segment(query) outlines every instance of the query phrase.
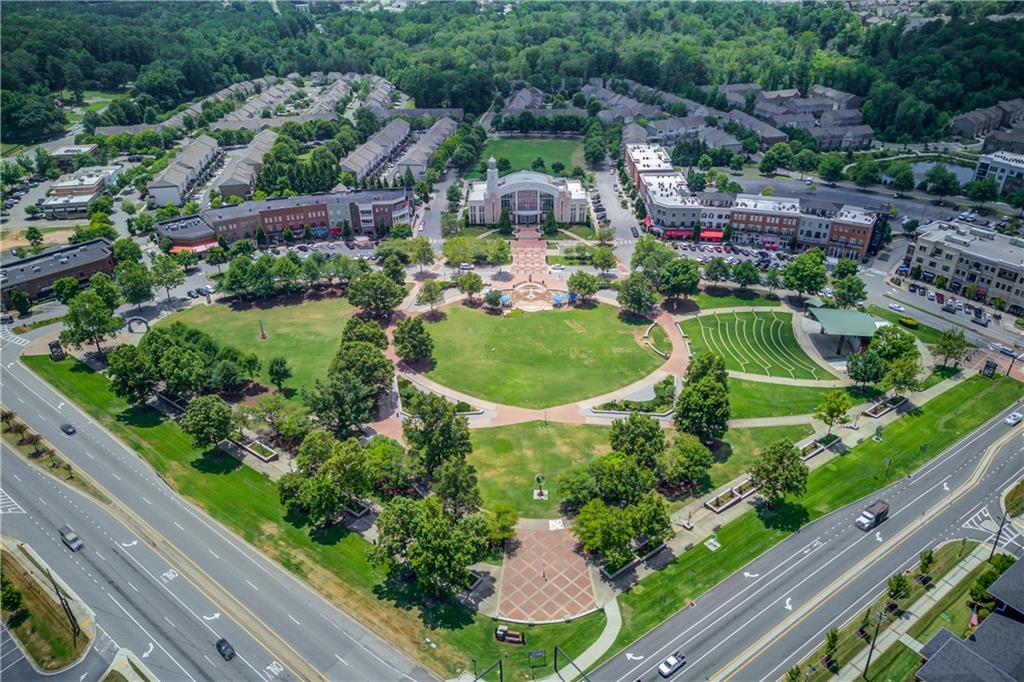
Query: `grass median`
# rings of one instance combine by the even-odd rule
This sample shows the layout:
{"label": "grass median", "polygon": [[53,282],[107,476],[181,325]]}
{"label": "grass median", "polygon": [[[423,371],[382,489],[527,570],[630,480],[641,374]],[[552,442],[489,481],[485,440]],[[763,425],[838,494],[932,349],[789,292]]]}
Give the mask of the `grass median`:
{"label": "grass median", "polygon": [[9,553],[5,551],[2,555],[2,572],[5,583],[9,583],[21,596],[20,608],[11,611],[3,610],[4,621],[8,628],[39,668],[45,671],[59,670],[79,658],[89,643],[89,639],[83,632],[75,640],[68,619],[59,603],[45,591],[39,583],[31,577],[25,567]]}
{"label": "grass median", "polygon": [[135,450],[178,491],[272,559],[310,584],[314,589],[444,677],[453,677],[469,667],[474,658],[482,669],[501,656],[505,659],[505,674],[512,679],[530,679],[527,650],[547,650],[548,667],[537,669],[537,674],[550,674],[555,643],[575,657],[597,638],[605,624],[604,614],[599,612],[570,623],[525,627],[528,647],[501,646],[492,637],[495,621],[452,601],[425,604],[391,592],[384,587],[384,574],[366,561],[369,544],[362,537],[338,526],[311,535],[304,517],[288,512],[279,502],[276,486],[261,474],[219,451],[197,451],[176,423],[152,409],[134,409],[110,392],[108,380],[73,358],[53,363],[48,356],[22,356],[23,362]]}
{"label": "grass median", "polygon": [[607,658],[810,521],[868,495],[907,475],[981,425],[995,414],[1024,395],[1024,385],[1004,377],[993,380],[974,375],[885,428],[880,443],[867,439],[843,455],[810,472],[806,495],[784,501],[770,512],[749,511],[721,528],[717,534],[721,548],[713,553],[699,542],[662,570],[647,577],[619,598],[624,624]]}

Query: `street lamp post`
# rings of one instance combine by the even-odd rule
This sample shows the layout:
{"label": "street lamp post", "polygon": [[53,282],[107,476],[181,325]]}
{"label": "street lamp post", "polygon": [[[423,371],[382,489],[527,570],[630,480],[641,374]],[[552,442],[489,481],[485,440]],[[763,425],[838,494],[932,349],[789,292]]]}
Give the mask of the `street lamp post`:
{"label": "street lamp post", "polygon": [[880,624],[884,616],[883,610],[879,610],[877,615],[875,631],[870,644],[869,652],[865,666],[862,675],[866,681],[868,671],[880,628]]}
{"label": "street lamp post", "polygon": [[1002,517],[998,531],[993,543],[989,558],[990,563],[998,546],[1001,534],[1007,520],[1008,515],[1005,511]]}

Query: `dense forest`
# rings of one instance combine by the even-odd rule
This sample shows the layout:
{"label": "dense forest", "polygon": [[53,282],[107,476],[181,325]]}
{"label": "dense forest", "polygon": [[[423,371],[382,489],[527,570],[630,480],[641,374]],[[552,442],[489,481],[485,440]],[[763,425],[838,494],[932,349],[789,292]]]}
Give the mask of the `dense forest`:
{"label": "dense forest", "polygon": [[411,96],[419,107],[456,106],[477,114],[520,79],[549,92],[570,92],[590,76],[622,77],[698,99],[700,85],[756,80],[767,89],[808,86],[816,81],[865,96],[865,119],[889,139],[936,137],[953,114],[1024,94],[1024,33],[1020,21],[989,21],[985,16],[1024,10],[1024,2],[931,3],[924,13],[951,17],[907,32],[903,21],[867,30],[842,3],[559,3],[537,2],[482,6],[471,2],[427,3],[399,12],[351,10],[312,2],[312,14],[280,1],[281,15],[275,15],[268,3],[5,3],[1,37],[3,122],[8,137],[60,130],[65,116],[52,106],[53,94],[81,94],[85,89],[118,89],[131,82],[142,106],[164,112],[233,82],[266,74],[338,70],[380,74]]}

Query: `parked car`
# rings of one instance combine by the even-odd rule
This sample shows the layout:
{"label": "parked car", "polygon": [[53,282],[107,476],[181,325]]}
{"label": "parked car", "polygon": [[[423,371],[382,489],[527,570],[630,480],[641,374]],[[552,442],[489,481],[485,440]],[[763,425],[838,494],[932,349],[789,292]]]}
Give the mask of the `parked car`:
{"label": "parked car", "polygon": [[84,543],[71,526],[65,525],[60,528],[59,532],[62,542],[73,552],[78,552],[84,547]]}
{"label": "parked car", "polygon": [[896,303],[890,303],[888,307],[893,310],[899,312],[905,312],[905,307],[900,304]]}
{"label": "parked car", "polygon": [[195,290],[191,289],[187,291],[187,296],[191,299],[195,299],[199,298],[200,294]]}
{"label": "parked car", "polygon": [[639,231],[636,227],[632,227],[630,228],[632,236],[635,238],[639,237]]}

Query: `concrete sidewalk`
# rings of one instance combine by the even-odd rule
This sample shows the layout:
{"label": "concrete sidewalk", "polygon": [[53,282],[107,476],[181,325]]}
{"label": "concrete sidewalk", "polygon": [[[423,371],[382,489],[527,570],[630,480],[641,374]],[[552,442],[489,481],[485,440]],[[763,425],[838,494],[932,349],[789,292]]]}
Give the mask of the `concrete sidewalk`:
{"label": "concrete sidewalk", "polygon": [[[907,617],[895,622],[879,634],[872,656],[872,661],[877,661],[886,650],[898,641],[919,652],[924,643],[917,641],[907,634],[910,628],[939,601],[956,587],[959,582],[978,566],[986,561],[990,548],[985,545],[979,545],[953,569],[939,580],[934,588],[923,595],[906,610]],[[865,669],[870,648],[865,641],[865,648],[838,672],[838,680],[851,682],[860,678]]]}

